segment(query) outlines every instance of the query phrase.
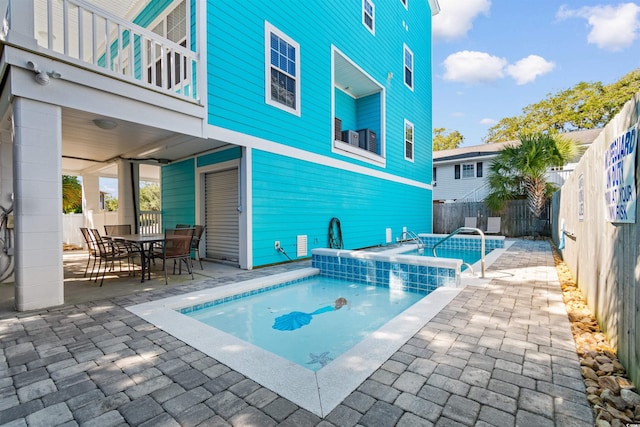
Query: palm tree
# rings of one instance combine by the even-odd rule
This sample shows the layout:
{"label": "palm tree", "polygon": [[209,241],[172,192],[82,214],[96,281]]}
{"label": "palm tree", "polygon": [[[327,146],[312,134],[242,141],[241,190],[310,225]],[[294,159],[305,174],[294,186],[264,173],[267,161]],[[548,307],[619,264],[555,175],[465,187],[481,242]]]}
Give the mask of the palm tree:
{"label": "palm tree", "polygon": [[67,213],[82,212],[82,188],[81,184],[76,176],[62,175],[62,186],[63,212]]}
{"label": "palm tree", "polygon": [[507,146],[501,150],[493,161],[489,169],[488,179],[490,191],[485,201],[490,209],[500,211],[508,200],[526,197],[528,201],[528,207],[537,220],[540,217],[546,202],[557,189],[556,185],[547,181],[546,174],[553,167],[561,167],[576,154],[576,144],[572,140],[543,133],[535,133],[536,134],[522,135],[519,139],[520,143]]}

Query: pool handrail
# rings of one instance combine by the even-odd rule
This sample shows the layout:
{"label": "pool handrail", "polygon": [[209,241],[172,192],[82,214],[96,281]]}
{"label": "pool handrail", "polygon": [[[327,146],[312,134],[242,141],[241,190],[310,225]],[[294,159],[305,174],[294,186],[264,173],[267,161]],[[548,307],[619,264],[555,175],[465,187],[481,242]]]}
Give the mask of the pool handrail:
{"label": "pool handrail", "polygon": [[403,231],[402,234],[402,238],[398,241],[405,242],[411,242],[411,241],[415,242],[418,248],[419,249],[423,249],[425,245],[416,233],[412,231]]}
{"label": "pool handrail", "polygon": [[[450,238],[457,234],[461,232],[465,232],[476,233],[480,235],[481,239],[481,277],[485,279],[485,236],[482,230],[477,228],[467,227],[460,227],[436,243],[432,248],[433,257],[437,257],[436,251],[436,247]],[[462,264],[467,265],[473,275],[473,270],[467,262]]]}

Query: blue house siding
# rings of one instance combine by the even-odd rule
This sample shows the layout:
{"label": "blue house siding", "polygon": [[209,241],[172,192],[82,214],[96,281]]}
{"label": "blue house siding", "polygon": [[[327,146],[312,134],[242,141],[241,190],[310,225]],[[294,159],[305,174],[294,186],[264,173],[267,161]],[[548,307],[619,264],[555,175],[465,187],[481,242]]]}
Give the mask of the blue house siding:
{"label": "blue house siding", "polygon": [[196,220],[195,209],[195,178],[194,171],[195,159],[190,159],[178,163],[167,165],[162,168],[161,181],[161,192],[163,223],[163,228],[171,228],[180,223],[195,224]]}
{"label": "blue house siding", "polygon": [[[227,142],[252,145],[250,170],[239,169],[241,176],[250,176],[250,200],[243,200],[251,209],[248,239],[253,252],[250,265],[257,266],[286,261],[284,255],[274,250],[273,243],[278,240],[291,258],[296,258],[296,235],[307,235],[309,257],[313,248],[327,247],[327,234],[330,218],[340,218],[346,248],[352,249],[385,244],[387,228],[392,230],[392,240],[399,236],[403,228],[422,233],[431,232],[431,190],[424,187],[431,182],[431,15],[427,0],[412,0],[408,10],[398,1],[376,1],[375,36],[362,23],[362,3],[331,0],[320,2],[302,2],[283,0],[275,8],[272,2],[206,2],[207,88],[206,101],[212,136],[218,127],[252,137]],[[268,104],[265,100],[265,26],[267,22],[300,46],[297,52],[300,70],[296,77],[300,83],[300,115],[294,114]],[[196,222],[195,168],[241,158],[243,149],[239,147],[164,166],[162,174],[163,219],[166,226]],[[333,147],[333,116],[342,119],[342,129],[372,129],[376,134],[379,146],[384,144],[384,162],[377,163],[341,153]],[[332,63],[339,54],[361,71],[379,91],[354,98],[334,86]],[[302,150],[353,165],[342,169],[324,165],[317,156],[312,163],[298,151],[291,151],[291,157],[270,152],[263,140]],[[414,90],[404,84],[404,49],[405,43],[414,54]],[[414,124],[414,160],[405,160],[404,133],[405,119]],[[138,18],[139,24],[148,24],[171,1],[162,0],[150,4]],[[195,0],[191,1],[191,35],[195,34]],[[388,177],[379,177],[378,172],[384,172]]]}
{"label": "blue house siding", "polygon": [[418,232],[431,232],[431,192],[421,188],[285,157],[258,150],[253,150],[253,253],[254,265],[262,265],[288,260],[273,249],[274,241],[278,240],[291,258],[296,259],[296,235],[308,235],[308,257],[312,248],[327,247],[328,225],[332,217],[338,217],[341,223],[345,248],[351,249],[385,244],[386,228],[392,228],[392,241],[402,232],[402,227]]}
{"label": "blue house siding", "polygon": [[241,147],[233,147],[233,148],[204,155],[197,158],[197,167],[201,167],[224,162],[226,161],[239,159],[242,155],[242,151]]}
{"label": "blue house siding", "polygon": [[[407,11],[400,1],[376,2],[376,35],[372,35],[361,23],[361,2],[346,3],[335,1],[311,2],[281,1],[276,9],[270,2],[252,2],[249,8],[246,3],[209,3],[208,40],[209,123],[236,131],[373,168],[380,167],[332,152],[332,80],[331,65],[333,44],[386,89],[386,172],[430,183],[431,168],[428,164],[431,141],[430,105],[431,101],[430,48],[430,12],[427,1],[414,1]],[[301,116],[294,115],[265,103],[265,48],[264,33],[265,19],[300,45]],[[406,117],[416,125],[416,153],[423,161],[409,164],[404,160],[403,139],[403,124]],[[403,83],[403,50],[404,42],[413,50],[415,61],[415,90],[411,91]],[[403,111],[415,113],[416,117],[408,117]]]}

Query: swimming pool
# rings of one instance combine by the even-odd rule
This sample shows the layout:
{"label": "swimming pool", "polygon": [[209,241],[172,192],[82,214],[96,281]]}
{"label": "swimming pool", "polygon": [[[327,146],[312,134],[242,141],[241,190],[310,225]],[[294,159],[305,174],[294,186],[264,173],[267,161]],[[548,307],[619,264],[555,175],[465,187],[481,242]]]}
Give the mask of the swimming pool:
{"label": "swimming pool", "polygon": [[[466,269],[465,263],[469,265],[472,265],[481,260],[481,253],[480,249],[468,250],[449,248],[442,248],[438,247],[436,252],[437,258],[461,259],[463,263],[461,270]],[[430,257],[434,257],[432,247],[427,247],[419,250],[414,248],[408,251],[402,253],[406,255],[412,255]],[[491,252],[488,248],[485,252],[485,256]]]}
{"label": "swimming pool", "polygon": [[[318,275],[320,269],[308,268],[191,293],[127,307],[128,310],[168,333],[315,414],[322,417],[328,414],[440,311],[460,292],[460,288],[440,287],[413,304],[319,370],[313,371],[273,353],[179,312],[183,308],[203,306],[218,299],[234,300],[234,296],[248,297],[266,288]],[[336,313],[326,313],[319,316],[329,316]],[[397,286],[392,279],[391,288]],[[314,318],[311,324],[319,319]]]}
{"label": "swimming pool", "polygon": [[[179,312],[314,371],[319,370],[406,309],[425,296],[427,292],[408,292],[319,276],[313,276],[304,280],[295,282],[289,286],[284,286],[230,301],[221,300],[208,306],[182,308]],[[344,299],[336,310],[335,300]]]}

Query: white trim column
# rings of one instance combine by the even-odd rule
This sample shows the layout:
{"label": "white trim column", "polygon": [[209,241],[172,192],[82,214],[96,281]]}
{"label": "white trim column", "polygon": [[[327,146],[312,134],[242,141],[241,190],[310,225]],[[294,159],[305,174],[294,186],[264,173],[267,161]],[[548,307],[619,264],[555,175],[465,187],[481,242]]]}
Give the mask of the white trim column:
{"label": "white trim column", "polygon": [[18,97],[13,101],[15,138],[14,143],[14,180],[15,202],[14,206],[15,242],[15,306],[18,311],[32,310],[64,304],[64,280],[62,256],[62,228],[61,107]]}
{"label": "white trim column", "polygon": [[88,228],[96,228],[94,218],[94,214],[101,212],[100,199],[99,176],[95,175],[82,175],[82,210],[84,214],[84,226]]}

